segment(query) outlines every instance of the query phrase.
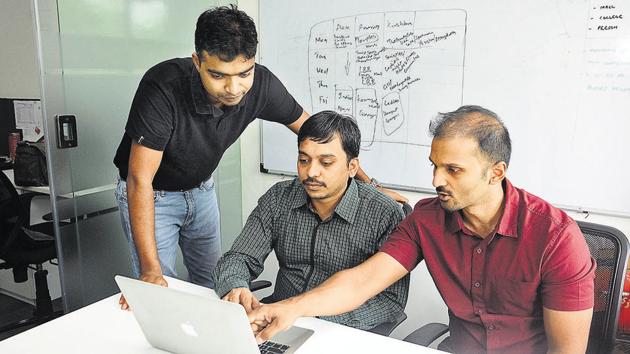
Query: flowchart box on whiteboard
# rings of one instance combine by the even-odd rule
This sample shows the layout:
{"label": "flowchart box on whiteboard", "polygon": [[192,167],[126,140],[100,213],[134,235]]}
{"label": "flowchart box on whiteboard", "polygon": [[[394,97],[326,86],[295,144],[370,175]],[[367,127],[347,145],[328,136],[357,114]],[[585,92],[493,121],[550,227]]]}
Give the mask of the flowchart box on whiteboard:
{"label": "flowchart box on whiteboard", "polygon": [[315,24],[310,30],[309,43],[309,83],[312,111],[333,110],[356,117],[362,132],[362,159],[370,160],[370,151],[378,150],[381,144],[394,144],[427,146],[431,143],[425,129],[409,129],[409,127],[426,127],[437,111],[445,107],[454,107],[461,104],[464,75],[464,63],[466,20],[466,12],[461,9],[445,10],[385,12],[335,18]]}

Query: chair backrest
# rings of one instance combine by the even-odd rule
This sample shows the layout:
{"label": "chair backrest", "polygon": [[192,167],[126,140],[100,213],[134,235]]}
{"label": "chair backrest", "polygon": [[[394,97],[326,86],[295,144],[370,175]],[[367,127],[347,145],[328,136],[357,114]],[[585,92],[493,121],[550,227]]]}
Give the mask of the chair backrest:
{"label": "chair backrest", "polygon": [[0,258],[4,255],[5,251],[10,247],[18,235],[16,226],[22,225],[25,219],[27,214],[11,181],[1,170],[0,172]]}
{"label": "chair backrest", "polygon": [[628,258],[629,243],[625,235],[620,231],[611,227],[587,222],[577,221],[579,226],[586,240],[592,257],[596,260],[597,264],[595,283],[595,303],[589,338],[587,353],[603,353],[610,352],[614,346],[617,333],[618,322],[622,297],[623,284]]}

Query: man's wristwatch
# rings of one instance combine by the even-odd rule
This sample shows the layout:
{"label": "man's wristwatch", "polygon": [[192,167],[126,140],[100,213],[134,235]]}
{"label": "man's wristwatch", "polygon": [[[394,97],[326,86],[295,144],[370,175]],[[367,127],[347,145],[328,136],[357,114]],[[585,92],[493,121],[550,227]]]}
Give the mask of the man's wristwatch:
{"label": "man's wristwatch", "polygon": [[382,186],[375,178],[371,178],[369,185],[370,183],[370,185],[375,187],[376,188],[382,187]]}

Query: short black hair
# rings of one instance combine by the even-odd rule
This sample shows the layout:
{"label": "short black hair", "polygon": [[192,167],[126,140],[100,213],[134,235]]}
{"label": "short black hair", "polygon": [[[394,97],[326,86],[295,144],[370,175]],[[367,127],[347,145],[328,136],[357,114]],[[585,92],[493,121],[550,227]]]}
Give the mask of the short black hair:
{"label": "short black hair", "polygon": [[492,111],[480,106],[472,105],[465,105],[452,112],[440,113],[431,123],[429,128],[431,135],[435,138],[440,138],[460,136],[473,138],[478,144],[481,152],[488,160],[492,164],[502,161],[509,165],[511,154],[511,140],[507,129],[497,114]]}
{"label": "short black hair", "polygon": [[297,139],[298,145],[304,140],[309,139],[319,143],[328,143],[338,134],[344,151],[346,153],[348,162],[358,157],[360,148],[361,138],[360,130],[356,122],[352,117],[328,110],[329,111],[322,111],[313,115],[304,122],[299,130]]}
{"label": "short black hair", "polygon": [[242,55],[247,59],[253,58],[256,54],[256,50],[258,42],[256,28],[253,19],[242,11],[238,10],[237,5],[231,5],[212,8],[202,13],[198,18],[195,33],[195,50],[200,59],[204,60],[202,51],[206,51],[210,55],[216,55],[222,60],[227,62],[232,61],[237,55]]}

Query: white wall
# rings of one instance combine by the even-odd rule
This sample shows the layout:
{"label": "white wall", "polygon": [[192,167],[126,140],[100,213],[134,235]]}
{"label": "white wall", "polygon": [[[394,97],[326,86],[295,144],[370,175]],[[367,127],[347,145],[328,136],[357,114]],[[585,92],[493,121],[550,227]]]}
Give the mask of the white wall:
{"label": "white wall", "polygon": [[[403,338],[412,331],[423,324],[433,322],[447,323],[448,319],[445,305],[441,299],[424,265],[420,264],[412,273],[410,293],[406,311],[408,318],[392,335],[397,338]],[[254,122],[247,129],[241,137],[243,215],[244,221],[254,208],[259,197],[276,182],[289,177],[284,177],[259,173],[260,155],[260,128],[258,122]],[[627,235],[630,235],[630,219],[619,218],[596,215],[592,214],[585,219],[585,215],[569,212],[574,219],[609,225],[618,228]],[[258,24],[258,0],[239,0],[239,7],[250,15]],[[278,266],[274,256],[270,255],[261,278],[273,281]],[[434,196],[420,193],[403,192],[413,205],[420,199]],[[263,296],[269,294],[264,292]],[[370,171],[366,171],[369,175]]]}
{"label": "white wall", "polygon": [[1,98],[40,98],[39,79],[33,24],[31,20],[31,0],[0,0],[0,49],[0,94]]}

